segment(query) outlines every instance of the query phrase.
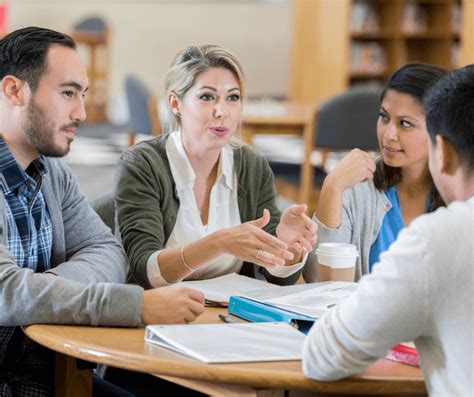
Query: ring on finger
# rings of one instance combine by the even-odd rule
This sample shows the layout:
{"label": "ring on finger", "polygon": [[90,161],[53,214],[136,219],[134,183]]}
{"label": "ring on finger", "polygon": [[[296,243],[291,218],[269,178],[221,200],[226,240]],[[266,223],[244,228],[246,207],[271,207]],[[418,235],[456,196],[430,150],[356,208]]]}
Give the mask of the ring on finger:
{"label": "ring on finger", "polygon": [[259,248],[256,252],[255,258],[258,259],[259,259],[260,255],[262,255],[263,251],[260,249]]}

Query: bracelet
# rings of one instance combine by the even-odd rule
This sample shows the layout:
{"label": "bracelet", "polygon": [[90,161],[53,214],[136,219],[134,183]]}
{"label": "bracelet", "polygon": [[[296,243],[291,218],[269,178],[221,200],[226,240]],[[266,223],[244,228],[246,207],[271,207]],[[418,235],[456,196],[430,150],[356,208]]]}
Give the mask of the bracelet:
{"label": "bracelet", "polygon": [[185,260],[184,255],[184,250],[185,246],[182,246],[180,251],[181,257],[182,262],[185,267],[192,272],[196,271],[195,270],[189,266]]}

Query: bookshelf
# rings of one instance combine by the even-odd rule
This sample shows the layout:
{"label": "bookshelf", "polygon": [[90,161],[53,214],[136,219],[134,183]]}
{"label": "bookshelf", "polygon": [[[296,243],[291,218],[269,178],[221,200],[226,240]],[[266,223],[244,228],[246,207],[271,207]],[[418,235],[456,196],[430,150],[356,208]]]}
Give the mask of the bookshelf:
{"label": "bookshelf", "polygon": [[87,122],[92,123],[100,123],[106,121],[106,113],[109,66],[110,62],[109,50],[110,36],[110,30],[103,20],[95,17],[91,17],[82,21],[76,25],[71,35],[76,42],[79,51],[84,58],[86,63],[89,82],[89,88],[86,97],[86,102]]}
{"label": "bookshelf", "polygon": [[290,66],[290,98],[295,101],[318,102],[354,84],[383,83],[393,71],[408,62],[420,61],[430,63],[450,69],[474,62],[474,0],[294,0],[292,62]]}

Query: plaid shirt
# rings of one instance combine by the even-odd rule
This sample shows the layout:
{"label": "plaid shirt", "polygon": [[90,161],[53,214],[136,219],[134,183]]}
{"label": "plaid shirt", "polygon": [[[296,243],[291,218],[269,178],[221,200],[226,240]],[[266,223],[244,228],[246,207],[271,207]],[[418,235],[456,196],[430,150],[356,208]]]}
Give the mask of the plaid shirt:
{"label": "plaid shirt", "polygon": [[[41,189],[43,179],[48,171],[42,156],[33,161],[25,172],[17,163],[4,141],[0,138],[0,188],[6,202],[7,216],[6,246],[18,266],[22,268],[28,268],[38,272],[43,272],[49,269],[52,245],[52,224]],[[0,327],[0,396],[20,396],[43,397],[51,394],[52,375],[52,356],[51,352],[35,343],[25,336],[19,327]]]}

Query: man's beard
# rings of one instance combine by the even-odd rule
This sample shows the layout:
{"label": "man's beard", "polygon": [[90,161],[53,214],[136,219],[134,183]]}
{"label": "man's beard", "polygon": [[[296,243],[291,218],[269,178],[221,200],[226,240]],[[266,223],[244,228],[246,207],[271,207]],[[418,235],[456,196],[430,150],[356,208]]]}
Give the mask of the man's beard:
{"label": "man's beard", "polygon": [[68,139],[67,146],[63,148],[55,143],[55,134],[59,134],[61,129],[71,127],[78,127],[79,122],[74,122],[67,126],[62,127],[59,131],[55,132],[55,126],[53,122],[42,108],[31,98],[28,105],[27,112],[27,117],[23,127],[26,136],[32,145],[40,154],[51,157],[63,157],[69,152],[72,139]]}

